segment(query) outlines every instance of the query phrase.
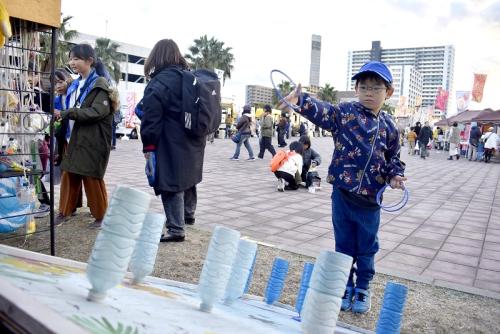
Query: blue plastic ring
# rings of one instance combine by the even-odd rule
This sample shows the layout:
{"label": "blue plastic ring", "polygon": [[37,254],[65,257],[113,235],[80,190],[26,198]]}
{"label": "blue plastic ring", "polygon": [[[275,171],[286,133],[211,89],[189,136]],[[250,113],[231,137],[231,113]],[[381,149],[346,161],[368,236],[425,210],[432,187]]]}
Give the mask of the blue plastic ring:
{"label": "blue plastic ring", "polygon": [[270,79],[273,86],[275,90],[280,102],[283,102],[289,107],[295,111],[300,111],[300,106],[298,106],[302,104],[302,96],[299,96],[299,105],[292,104],[289,102],[285,100],[277,86],[274,82],[273,77],[273,73],[279,73],[285,77],[291,84],[294,90],[296,86],[296,85],[294,81],[286,74],[282,71],[277,69],[273,69],[270,73]]}

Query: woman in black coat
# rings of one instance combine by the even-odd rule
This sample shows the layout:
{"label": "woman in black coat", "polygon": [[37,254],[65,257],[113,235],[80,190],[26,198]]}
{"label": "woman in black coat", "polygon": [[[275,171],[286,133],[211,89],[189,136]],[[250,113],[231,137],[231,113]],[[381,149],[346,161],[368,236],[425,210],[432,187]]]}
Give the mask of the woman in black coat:
{"label": "woman in black coat", "polygon": [[156,43],[146,61],[144,69],[146,77],[151,79],[145,90],[143,100],[143,116],[141,126],[141,134],[144,156],[150,160],[154,154],[156,161],[156,166],[154,190],[156,194],[161,196],[167,220],[166,224],[169,235],[161,238],[162,242],[183,241],[185,237],[184,225],[194,223],[194,214],[197,199],[196,186],[202,179],[204,151],[206,142],[205,137],[197,137],[188,135],[184,128],[184,122],[182,110],[182,76],[180,71],[188,68],[187,64],[175,42],[169,39],[163,39]]}

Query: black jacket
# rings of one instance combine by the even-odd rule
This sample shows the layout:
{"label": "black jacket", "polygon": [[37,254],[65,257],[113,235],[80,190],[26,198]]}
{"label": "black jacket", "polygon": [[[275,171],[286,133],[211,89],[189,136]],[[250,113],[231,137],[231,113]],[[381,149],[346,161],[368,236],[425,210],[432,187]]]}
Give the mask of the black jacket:
{"label": "black jacket", "polygon": [[421,144],[426,145],[432,140],[432,135],[433,137],[432,131],[429,126],[425,126],[423,127],[422,127],[418,136],[417,139]]}
{"label": "black jacket", "polygon": [[470,144],[474,146],[477,146],[482,135],[480,128],[478,126],[474,126],[471,128],[470,135]]}
{"label": "black jacket", "polygon": [[167,67],[154,74],[144,93],[143,102],[143,110],[144,114],[141,125],[141,135],[144,152],[156,151],[157,167],[157,180],[155,190],[156,195],[165,192],[178,192],[183,191],[201,182],[203,168],[204,152],[206,141],[205,137],[197,137],[188,135],[184,128],[184,123],[182,109],[182,79],[181,74],[172,67]]}

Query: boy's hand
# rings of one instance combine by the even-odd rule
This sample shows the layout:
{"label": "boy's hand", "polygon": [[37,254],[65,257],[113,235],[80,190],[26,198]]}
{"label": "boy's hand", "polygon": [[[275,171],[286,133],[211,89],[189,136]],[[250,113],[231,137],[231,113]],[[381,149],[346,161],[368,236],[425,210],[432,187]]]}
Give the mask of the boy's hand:
{"label": "boy's hand", "polygon": [[[299,83],[292,92],[285,97],[284,100],[293,105],[297,105],[298,101],[299,101],[299,97],[301,93],[301,84]],[[284,111],[290,110],[292,111],[294,110],[290,108],[287,103],[283,102],[281,102],[278,108]]]}
{"label": "boy's hand", "polygon": [[395,189],[399,189],[404,190],[405,188],[404,181],[408,180],[407,179],[407,178],[402,176],[396,175],[390,180],[390,184],[391,188]]}

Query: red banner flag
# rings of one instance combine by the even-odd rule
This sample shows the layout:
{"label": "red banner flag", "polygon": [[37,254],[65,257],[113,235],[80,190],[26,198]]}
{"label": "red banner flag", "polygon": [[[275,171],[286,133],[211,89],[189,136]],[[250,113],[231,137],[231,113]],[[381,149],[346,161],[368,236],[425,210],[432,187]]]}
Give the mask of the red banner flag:
{"label": "red banner flag", "polygon": [[449,92],[445,90],[440,87],[439,89],[438,87],[438,92],[436,97],[435,104],[436,109],[438,109],[444,112],[446,109],[448,100]]}
{"label": "red banner flag", "polygon": [[485,74],[474,74],[474,81],[472,93],[472,100],[478,103],[482,101],[483,96],[483,92],[487,75]]}

